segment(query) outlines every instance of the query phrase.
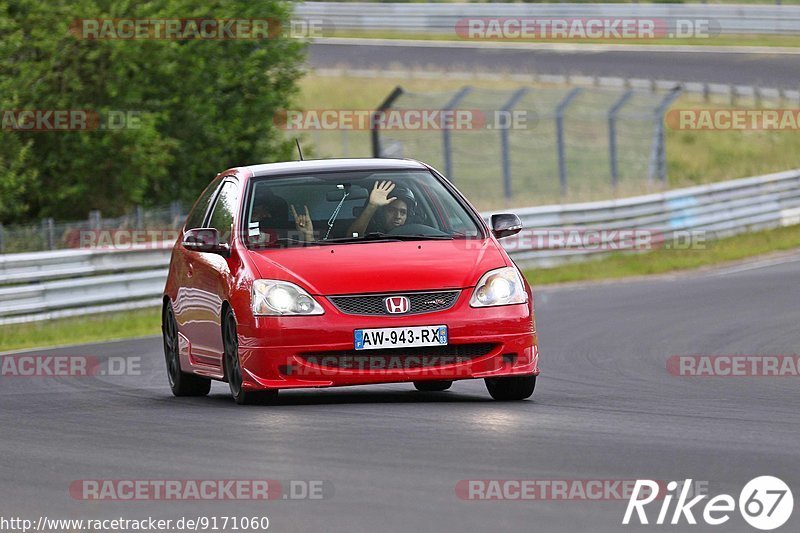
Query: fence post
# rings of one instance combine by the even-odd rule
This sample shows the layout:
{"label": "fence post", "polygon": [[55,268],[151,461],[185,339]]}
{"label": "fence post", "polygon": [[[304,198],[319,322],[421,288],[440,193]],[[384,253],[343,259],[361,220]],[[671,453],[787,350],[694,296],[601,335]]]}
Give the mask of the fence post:
{"label": "fence post", "polygon": [[42,231],[44,243],[47,250],[52,250],[55,248],[54,237],[54,222],[53,218],[47,218],[42,219]]}
{"label": "fence post", "polygon": [[5,251],[5,236],[4,227],[2,223],[0,223],[0,253],[4,253]]}
{"label": "fence post", "polygon": [[633,95],[633,90],[628,90],[613,104],[609,110],[608,117],[609,141],[610,173],[611,172],[612,186],[616,192],[619,178],[617,155],[616,132],[616,122],[618,113]]}
{"label": "fence post", "polygon": [[89,224],[89,228],[93,230],[97,230],[101,229],[101,212],[98,210],[93,210],[89,212],[89,218],[88,222]]}
{"label": "fence post", "polygon": [[682,92],[682,87],[676,86],[665,96],[656,108],[654,114],[655,124],[655,128],[648,173],[648,181],[651,182],[656,178],[663,183],[666,183],[667,178],[665,149],[664,142],[664,120],[663,116],[666,110],[671,104]]}
{"label": "fence post", "polygon": [[[450,133],[450,129],[444,126],[442,131],[443,137],[443,143],[445,175],[449,181],[454,181],[452,162],[452,151]],[[472,91],[472,87],[466,86],[459,90],[456,94],[445,106],[441,111],[449,111],[453,109]]]}
{"label": "fence post", "polygon": [[[512,125],[513,120],[509,118],[507,124],[495,124],[500,130],[503,179],[504,195],[507,200],[511,200],[513,196],[510,160],[509,137],[509,130]],[[501,109],[503,120],[507,120],[508,114],[519,101],[527,92],[529,88],[523,87],[515,92]]]}
{"label": "fence post", "polygon": [[321,132],[319,128],[316,128],[311,131],[312,139],[312,143],[317,153],[322,154],[323,150],[321,146],[322,142]]}
{"label": "fence post", "polygon": [[170,218],[172,222],[172,227],[179,227],[181,224],[181,217],[182,205],[180,201],[174,201],[170,203]]}
{"label": "fence post", "polygon": [[392,106],[396,99],[402,95],[404,91],[401,86],[397,86],[378,107],[376,111],[372,114],[370,127],[371,131],[372,147],[372,156],[375,158],[380,158],[381,154],[379,134],[378,119],[384,112]]}
{"label": "fence post", "polygon": [[140,205],[136,205],[134,211],[134,224],[136,229],[143,229],[144,223],[144,215],[142,207]]}
{"label": "fence post", "polygon": [[557,106],[556,111],[557,154],[559,171],[559,178],[561,197],[566,196],[567,192],[567,174],[565,156],[564,136],[563,129],[563,118],[565,110],[576,97],[582,92],[582,88],[574,88],[565,96]]}

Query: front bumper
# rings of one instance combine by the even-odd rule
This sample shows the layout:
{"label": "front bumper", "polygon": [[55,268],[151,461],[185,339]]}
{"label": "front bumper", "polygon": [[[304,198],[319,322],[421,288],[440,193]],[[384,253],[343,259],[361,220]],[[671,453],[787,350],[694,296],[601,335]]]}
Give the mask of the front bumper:
{"label": "front bumper", "polygon": [[[253,324],[239,324],[239,348],[245,389],[322,387],[433,380],[453,380],[521,375],[535,375],[539,373],[537,339],[530,304],[521,304],[488,308],[470,308],[468,291],[463,291],[453,308],[445,311],[407,316],[359,316],[342,314],[324,298],[316,297],[325,310],[322,316],[256,317]],[[354,351],[354,329],[435,325],[447,324],[449,337],[447,347]]]}

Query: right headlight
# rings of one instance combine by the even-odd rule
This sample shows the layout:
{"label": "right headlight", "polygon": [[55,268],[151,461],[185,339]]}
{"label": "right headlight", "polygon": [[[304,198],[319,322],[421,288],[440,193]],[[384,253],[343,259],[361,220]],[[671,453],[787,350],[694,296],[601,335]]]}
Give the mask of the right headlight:
{"label": "right headlight", "polygon": [[492,270],[483,275],[474,290],[470,302],[471,307],[485,307],[524,303],[528,302],[528,296],[521,276],[515,267],[504,267]]}
{"label": "right headlight", "polygon": [[254,315],[275,315],[279,316],[292,315],[324,315],[324,309],[302,288],[290,282],[278,280],[260,279],[253,282],[252,293],[252,311]]}

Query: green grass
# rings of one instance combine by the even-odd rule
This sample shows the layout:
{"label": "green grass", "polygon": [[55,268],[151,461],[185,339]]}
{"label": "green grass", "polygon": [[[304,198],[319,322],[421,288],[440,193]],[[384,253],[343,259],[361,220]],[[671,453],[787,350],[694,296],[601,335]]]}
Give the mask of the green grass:
{"label": "green grass", "polygon": [[156,308],[76,317],[13,325],[0,326],[0,352],[27,348],[86,343],[112,340],[160,334],[160,310]]}
{"label": "green grass", "polygon": [[400,39],[442,41],[475,42],[534,43],[600,44],[647,45],[658,45],[679,46],[683,45],[702,46],[756,46],[779,47],[800,47],[800,36],[796,35],[724,35],[704,37],[680,38],[636,39],[574,39],[462,39],[455,32],[451,33],[422,33],[385,30],[347,30],[339,29],[326,36],[348,38],[393,39]]}
{"label": "green grass", "polygon": [[524,274],[533,287],[549,284],[580,281],[603,280],[666,273],[716,265],[778,251],[790,250],[800,248],[800,226],[788,226],[775,229],[743,234],[737,236],[706,242],[704,249],[692,249],[678,250],[665,248],[645,253],[616,252],[601,259],[565,265],[559,267],[543,269],[525,269]]}
{"label": "green grass", "polygon": [[[800,136],[797,130],[771,131],[679,131],[667,127],[665,140],[667,153],[669,185],[673,188],[759,175],[800,167]],[[671,109],[710,108],[731,108],[728,104],[711,105],[700,102],[697,95],[677,100]],[[786,104],[787,108],[796,106]],[[745,104],[741,107],[752,107]]]}

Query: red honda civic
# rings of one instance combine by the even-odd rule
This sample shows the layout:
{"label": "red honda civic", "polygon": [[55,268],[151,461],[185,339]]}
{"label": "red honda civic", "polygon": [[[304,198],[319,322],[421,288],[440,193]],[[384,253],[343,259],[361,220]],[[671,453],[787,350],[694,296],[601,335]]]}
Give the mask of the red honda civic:
{"label": "red honda civic", "polygon": [[514,214],[494,214],[490,227],[452,184],[433,168],[419,161],[387,159],[344,159],[277,163],[235,168],[220,173],[197,199],[174,246],[163,300],[162,329],[169,384],[175,396],[207,395],[212,380],[226,381],[238,404],[265,403],[276,397],[279,389],[410,382],[420,391],[445,391],[457,380],[483,378],[491,396],[498,400],[522,400],[532,395],[539,370],[533,302],[530,286],[497,240],[520,231],[520,219]]}

